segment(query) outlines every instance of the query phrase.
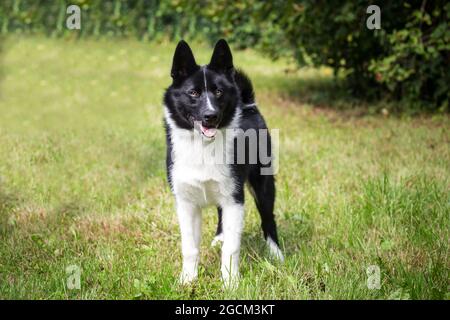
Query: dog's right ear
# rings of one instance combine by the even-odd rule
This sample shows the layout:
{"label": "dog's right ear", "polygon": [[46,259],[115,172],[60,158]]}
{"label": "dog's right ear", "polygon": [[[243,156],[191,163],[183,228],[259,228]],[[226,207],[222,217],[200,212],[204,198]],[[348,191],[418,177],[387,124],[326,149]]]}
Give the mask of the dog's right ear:
{"label": "dog's right ear", "polygon": [[174,81],[179,81],[183,80],[199,69],[199,67],[196,63],[194,56],[188,44],[182,39],[177,46],[174,54],[171,72],[171,76]]}

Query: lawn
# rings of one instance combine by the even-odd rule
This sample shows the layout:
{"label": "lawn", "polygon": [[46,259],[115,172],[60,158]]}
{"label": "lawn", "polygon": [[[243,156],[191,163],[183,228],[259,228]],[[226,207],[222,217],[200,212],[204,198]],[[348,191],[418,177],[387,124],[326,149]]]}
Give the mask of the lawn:
{"label": "lawn", "polygon": [[[220,248],[210,246],[218,219],[214,209],[204,210],[201,267],[198,282],[184,288],[176,283],[181,266],[180,238],[173,200],[164,174],[165,143],[162,122],[162,93],[170,82],[169,72],[174,43],[151,44],[129,40],[69,40],[38,37],[8,38],[2,41],[0,58],[0,298],[43,299],[425,299],[449,299],[450,123],[447,115],[401,115],[377,111],[380,103],[372,105],[339,98],[334,92],[329,70],[296,69],[286,61],[273,62],[252,51],[235,52],[235,63],[246,71],[254,81],[258,103],[270,127],[280,129],[280,169],[278,174],[276,212],[280,236],[286,260],[283,266],[270,260],[263,242],[258,215],[252,201],[247,201],[241,264],[242,279],[237,291],[222,291],[220,277]],[[80,290],[68,288],[66,267],[80,267]],[[199,63],[208,63],[212,49],[195,42],[192,46]],[[367,270],[380,270],[380,288],[367,287],[375,275]]]}

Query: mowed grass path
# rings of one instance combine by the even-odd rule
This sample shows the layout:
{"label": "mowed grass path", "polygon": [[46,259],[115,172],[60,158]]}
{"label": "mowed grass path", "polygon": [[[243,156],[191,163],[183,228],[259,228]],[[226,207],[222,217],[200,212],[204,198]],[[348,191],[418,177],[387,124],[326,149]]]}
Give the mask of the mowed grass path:
{"label": "mowed grass path", "polygon": [[[3,38],[0,75],[0,298],[63,299],[209,299],[213,298],[252,299],[344,299],[449,298],[450,126],[448,116],[407,117],[374,115],[337,111],[304,103],[303,97],[321,95],[320,85],[330,82],[328,70],[302,70],[285,74],[287,62],[274,63],[250,51],[235,52],[235,64],[244,68],[254,81],[259,105],[270,127],[280,129],[280,169],[277,179],[276,213],[286,262],[280,266],[268,259],[259,225],[259,218],[252,201],[247,201],[241,265],[242,280],[236,292],[223,292],[220,280],[220,250],[209,245],[214,233],[217,217],[214,209],[204,211],[200,277],[192,287],[179,287],[177,280],[181,266],[180,239],[173,199],[166,181],[164,168],[165,144],[162,123],[162,93],[170,82],[169,71],[174,44],[149,44],[125,40],[77,41],[38,38]],[[66,268],[72,265],[81,267],[81,290],[70,290],[67,286]],[[374,265],[380,269],[380,290],[369,290],[367,268]],[[211,48],[193,44],[198,63],[209,62]]]}

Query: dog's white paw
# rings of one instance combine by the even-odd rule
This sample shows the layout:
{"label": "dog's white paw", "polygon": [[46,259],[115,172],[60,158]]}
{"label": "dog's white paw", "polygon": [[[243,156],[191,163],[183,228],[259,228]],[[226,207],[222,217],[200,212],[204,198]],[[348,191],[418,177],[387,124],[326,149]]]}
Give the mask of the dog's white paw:
{"label": "dog's white paw", "polygon": [[214,247],[221,244],[222,242],[223,244],[223,233],[219,233],[221,234],[215,236],[211,243],[211,246]]}
{"label": "dog's white paw", "polygon": [[269,249],[269,253],[271,257],[276,259],[281,262],[284,262],[284,256],[280,248],[279,247],[269,236],[266,241]]}
{"label": "dog's white paw", "polygon": [[187,271],[183,270],[180,275],[179,279],[179,283],[182,285],[187,285],[191,283],[197,279],[197,272]]}

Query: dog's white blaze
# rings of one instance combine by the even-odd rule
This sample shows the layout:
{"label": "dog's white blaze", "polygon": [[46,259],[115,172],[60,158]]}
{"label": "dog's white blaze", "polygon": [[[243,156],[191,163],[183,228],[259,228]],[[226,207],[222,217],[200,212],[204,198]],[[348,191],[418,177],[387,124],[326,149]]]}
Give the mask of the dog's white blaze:
{"label": "dog's white blaze", "polygon": [[282,262],[284,261],[284,257],[279,247],[273,240],[270,236],[268,236],[266,241],[269,249],[269,252],[272,257],[277,259]]}
{"label": "dog's white blaze", "polygon": [[207,106],[210,110],[215,111],[214,107],[212,105],[208,95],[207,84],[206,73],[206,69],[204,66],[203,71],[204,80],[205,92],[207,104]]}

